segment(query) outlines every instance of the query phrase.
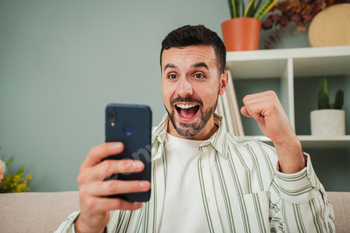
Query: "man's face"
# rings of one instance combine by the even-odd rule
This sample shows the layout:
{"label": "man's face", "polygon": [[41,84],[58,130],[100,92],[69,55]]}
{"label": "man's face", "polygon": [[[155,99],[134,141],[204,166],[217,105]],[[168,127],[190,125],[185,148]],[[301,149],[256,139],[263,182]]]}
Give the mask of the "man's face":
{"label": "man's face", "polygon": [[172,48],[163,51],[162,57],[161,84],[164,104],[174,127],[178,134],[184,137],[192,137],[198,134],[206,125],[208,121],[212,121],[212,127],[214,127],[213,118],[213,114],[217,105],[218,94],[223,94],[226,87],[225,82],[223,85],[223,75],[219,75],[214,48],[210,46],[199,45],[201,46],[190,46],[179,48]]}

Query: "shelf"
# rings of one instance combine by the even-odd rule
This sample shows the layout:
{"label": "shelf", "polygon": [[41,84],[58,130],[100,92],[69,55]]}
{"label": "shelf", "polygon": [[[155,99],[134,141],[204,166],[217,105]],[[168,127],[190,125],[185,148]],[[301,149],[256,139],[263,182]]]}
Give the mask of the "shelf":
{"label": "shelf", "polygon": [[293,59],[294,71],[294,76],[297,77],[323,76],[330,75],[343,75],[350,74],[350,47],[349,50],[349,55],[345,56],[332,57],[306,58],[297,58]]}
{"label": "shelf", "polygon": [[258,50],[254,51],[227,52],[227,69],[230,69],[232,74],[233,79],[252,78],[277,78],[282,76],[288,59],[293,59],[294,75],[296,77],[327,75],[341,75],[350,74],[350,46],[335,46],[333,47],[305,48],[293,49]]}
{"label": "shelf", "polygon": [[304,147],[316,148],[350,148],[350,138],[349,134],[344,136],[326,136],[322,137],[318,136],[298,136],[299,139]]}
{"label": "shelf", "polygon": [[231,71],[233,79],[262,78],[279,78],[281,75],[287,62],[287,59],[274,59],[270,60],[257,60],[241,61],[241,60],[233,62],[227,62],[227,68]]}
{"label": "shelf", "polygon": [[[333,136],[329,137],[325,136],[324,137],[318,136],[305,135],[301,135],[297,137],[301,142],[303,147],[306,148],[350,148],[350,135],[340,136]],[[272,141],[267,137],[265,136],[246,136],[244,137],[240,137],[238,138],[244,139],[255,140],[264,142],[268,144],[273,145]]]}
{"label": "shelf", "polygon": [[290,49],[279,49],[265,50],[245,51],[231,52],[227,52],[227,61],[240,61],[263,60],[275,60],[289,58],[312,58],[327,57],[350,56],[350,46],[333,46],[331,47],[318,47]]}

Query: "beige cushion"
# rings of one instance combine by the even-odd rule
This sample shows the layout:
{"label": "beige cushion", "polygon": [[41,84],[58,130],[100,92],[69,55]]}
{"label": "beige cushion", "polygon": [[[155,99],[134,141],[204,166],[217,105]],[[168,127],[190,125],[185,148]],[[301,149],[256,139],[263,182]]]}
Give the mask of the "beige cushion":
{"label": "beige cushion", "polygon": [[25,193],[0,194],[0,232],[3,233],[46,233],[55,231],[62,222],[66,219],[68,215],[74,211],[79,210],[79,194],[76,190],[75,192],[67,192],[37,193],[33,192]]}
{"label": "beige cushion", "polygon": [[339,233],[350,233],[350,192],[327,192],[327,194],[330,200],[334,210],[335,214],[335,218],[336,232]]}

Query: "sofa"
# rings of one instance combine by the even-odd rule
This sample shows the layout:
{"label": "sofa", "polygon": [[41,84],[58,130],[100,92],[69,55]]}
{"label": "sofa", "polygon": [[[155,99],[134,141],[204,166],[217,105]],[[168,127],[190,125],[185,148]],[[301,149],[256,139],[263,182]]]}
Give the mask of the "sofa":
{"label": "sofa", "polygon": [[[25,193],[0,194],[0,233],[45,233],[55,231],[60,224],[65,220],[68,215],[74,211],[79,209],[79,195],[77,191],[71,192],[57,192],[37,193],[33,192]],[[335,217],[336,233],[350,233],[350,192],[327,192],[333,206],[335,213]]]}

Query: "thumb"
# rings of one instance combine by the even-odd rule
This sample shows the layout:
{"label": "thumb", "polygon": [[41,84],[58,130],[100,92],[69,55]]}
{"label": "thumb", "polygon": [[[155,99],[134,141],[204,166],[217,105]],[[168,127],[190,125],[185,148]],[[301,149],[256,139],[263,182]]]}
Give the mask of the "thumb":
{"label": "thumb", "polygon": [[252,117],[248,112],[245,106],[243,106],[240,110],[242,115],[246,116],[247,117]]}

